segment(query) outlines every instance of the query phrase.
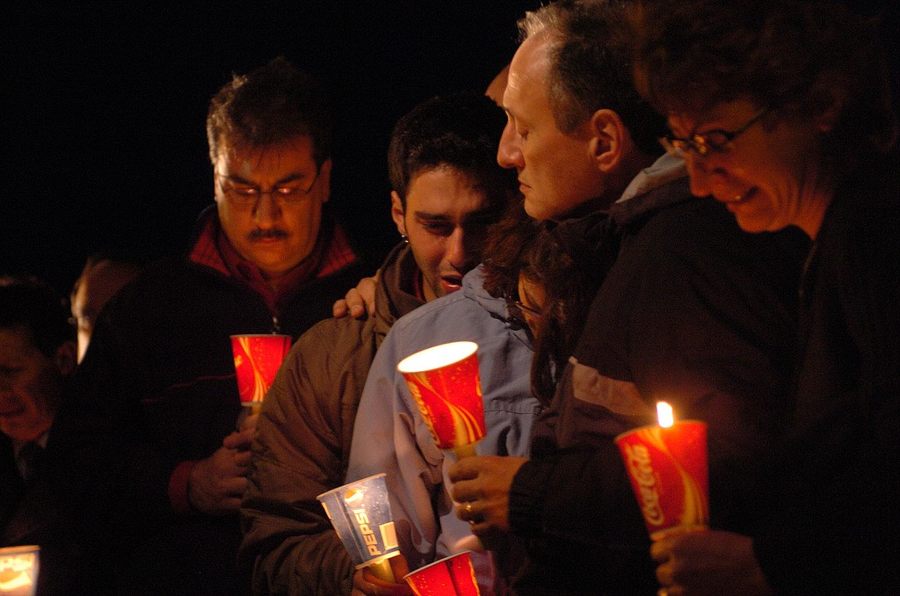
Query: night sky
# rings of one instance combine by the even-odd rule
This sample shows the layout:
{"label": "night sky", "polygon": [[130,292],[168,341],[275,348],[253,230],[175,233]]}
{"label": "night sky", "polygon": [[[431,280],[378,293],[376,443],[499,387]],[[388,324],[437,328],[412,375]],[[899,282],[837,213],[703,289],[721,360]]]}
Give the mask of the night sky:
{"label": "night sky", "polygon": [[[0,273],[33,273],[52,283],[61,292],[67,292],[88,254],[103,250],[147,260],[186,249],[198,213],[212,201],[212,180],[204,129],[208,98],[236,72],[244,73],[280,54],[318,76],[331,91],[337,122],[332,204],[369,261],[375,264],[398,238],[389,218],[385,153],[392,124],[415,104],[430,96],[468,88],[481,89],[510,58],[516,46],[515,20],[540,0],[404,0],[387,2],[339,1],[157,3],[143,0],[126,2],[19,2],[6,12],[0,31],[5,42],[2,120],[3,176],[0,198]],[[859,1],[873,13],[890,6],[885,28],[896,74],[900,37],[897,2]]]}
{"label": "night sky", "polygon": [[6,55],[4,101],[13,100],[3,119],[5,193],[0,198],[0,273],[33,273],[67,293],[88,254],[104,250],[146,259],[183,251],[188,244],[197,214],[212,201],[212,178],[204,129],[208,98],[236,72],[244,73],[280,54],[316,75],[330,88],[337,121],[332,204],[365,254],[375,263],[398,238],[390,222],[385,153],[392,124],[415,104],[430,96],[468,88],[482,89],[516,50],[515,20],[538,1],[462,2],[186,2],[170,5],[152,2],[33,3],[15,7],[3,28],[13,50]]}

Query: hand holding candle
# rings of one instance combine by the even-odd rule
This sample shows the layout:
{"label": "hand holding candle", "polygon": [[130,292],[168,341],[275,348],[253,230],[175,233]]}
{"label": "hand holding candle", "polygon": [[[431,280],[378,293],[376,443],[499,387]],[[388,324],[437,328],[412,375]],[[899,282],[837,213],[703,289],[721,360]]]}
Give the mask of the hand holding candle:
{"label": "hand holding candle", "polygon": [[398,370],[402,373],[423,417],[439,448],[454,450],[458,458],[475,455],[475,445],[485,434],[484,411],[478,369],[477,344],[470,342],[452,342],[423,350],[403,359],[398,365]]}
{"label": "hand holding candle", "polygon": [[657,539],[673,528],[702,528],[708,525],[708,479],[706,437],[706,424],[699,421],[683,421],[675,422],[671,407],[664,401],[657,405],[659,425],[643,426],[615,437],[621,453],[649,533],[652,539]]}

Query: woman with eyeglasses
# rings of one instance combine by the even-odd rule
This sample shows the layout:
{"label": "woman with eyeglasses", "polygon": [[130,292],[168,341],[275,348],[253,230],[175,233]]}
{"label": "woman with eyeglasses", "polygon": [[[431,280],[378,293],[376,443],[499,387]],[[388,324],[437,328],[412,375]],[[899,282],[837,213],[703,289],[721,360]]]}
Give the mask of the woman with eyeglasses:
{"label": "woman with eyeglasses", "polygon": [[890,99],[890,84],[875,25],[836,2],[780,0],[646,0],[636,16],[638,84],[644,95],[668,118],[671,134],[661,140],[668,150],[685,158],[694,194],[723,201],[746,232],[771,232],[795,225],[813,240],[800,288],[800,323],[790,416],[769,469],[771,498],[764,505],[768,517],[748,536],[713,530],[670,536],[652,546],[660,583],[667,594],[754,594],[781,593],[900,594],[898,575],[900,468],[900,198],[896,115]]}

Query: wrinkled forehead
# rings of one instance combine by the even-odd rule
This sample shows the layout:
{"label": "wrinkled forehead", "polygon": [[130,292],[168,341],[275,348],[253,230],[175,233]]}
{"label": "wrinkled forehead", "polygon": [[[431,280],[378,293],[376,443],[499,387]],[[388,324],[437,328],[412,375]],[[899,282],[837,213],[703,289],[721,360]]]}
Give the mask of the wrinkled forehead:
{"label": "wrinkled forehead", "polygon": [[546,95],[549,82],[549,77],[551,62],[551,38],[546,34],[542,33],[528,38],[522,43],[516,52],[510,64],[507,82],[503,97],[503,105],[508,109],[512,106],[516,106],[530,97]]}
{"label": "wrinkled forehead", "polygon": [[278,143],[260,146],[238,141],[221,143],[216,163],[216,166],[220,173],[248,177],[258,170],[312,167],[316,167],[312,137],[306,135],[301,135]]}
{"label": "wrinkled forehead", "polygon": [[685,137],[693,134],[715,129],[729,130],[739,126],[759,111],[762,108],[750,99],[745,98],[736,100],[719,102],[702,107],[688,108],[683,108],[669,112],[667,116],[667,125],[674,134]]}

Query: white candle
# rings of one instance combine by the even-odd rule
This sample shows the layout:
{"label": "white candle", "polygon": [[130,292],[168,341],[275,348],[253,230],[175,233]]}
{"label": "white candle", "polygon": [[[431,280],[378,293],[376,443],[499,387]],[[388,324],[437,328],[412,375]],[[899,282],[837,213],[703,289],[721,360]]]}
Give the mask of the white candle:
{"label": "white candle", "polygon": [[674,425],[674,414],[671,405],[664,401],[659,401],[657,404],[657,411],[659,426],[663,428],[668,428]]}

